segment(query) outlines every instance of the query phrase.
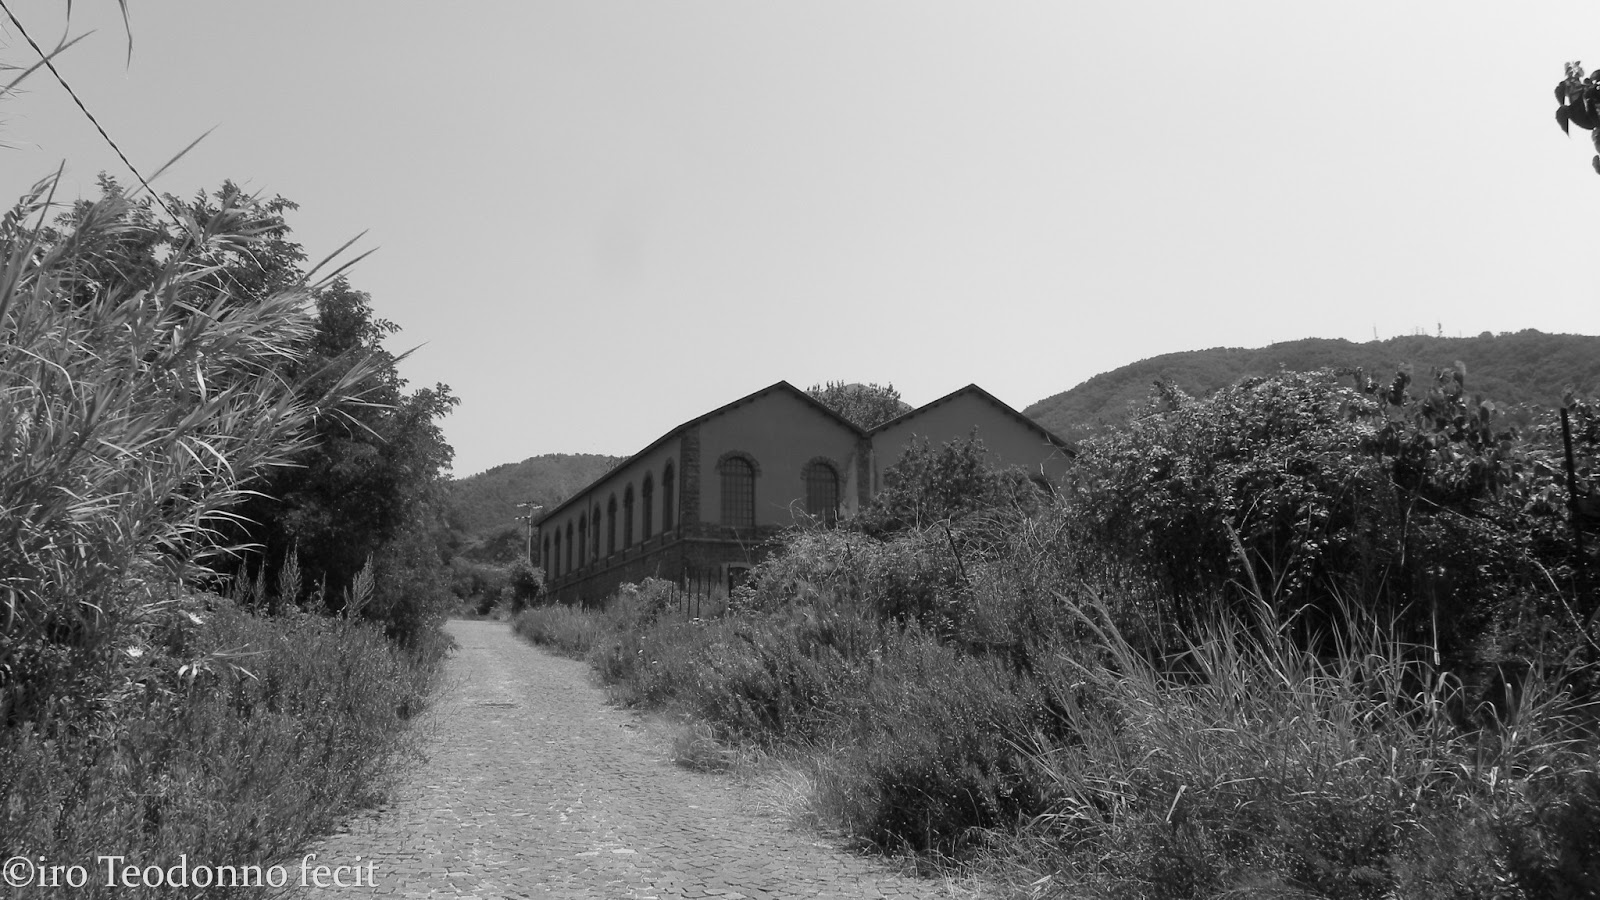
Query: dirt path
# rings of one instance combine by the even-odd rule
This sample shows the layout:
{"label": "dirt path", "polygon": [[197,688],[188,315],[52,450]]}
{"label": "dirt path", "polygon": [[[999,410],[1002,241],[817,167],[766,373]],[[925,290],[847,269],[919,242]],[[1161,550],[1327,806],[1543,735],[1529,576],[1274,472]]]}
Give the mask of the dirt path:
{"label": "dirt path", "polygon": [[[582,663],[553,656],[516,638],[503,622],[455,621],[448,625],[460,648],[449,661],[425,764],[398,789],[392,804],[323,843],[307,866],[291,865],[293,881],[331,886],[307,891],[307,898],[465,896],[483,898],[548,897],[575,898],[926,898],[947,895],[943,883],[895,876],[870,860],[843,853],[754,812],[728,779],[688,772],[671,764],[630,713],[608,706]],[[343,889],[332,887],[335,874],[348,886]]]}

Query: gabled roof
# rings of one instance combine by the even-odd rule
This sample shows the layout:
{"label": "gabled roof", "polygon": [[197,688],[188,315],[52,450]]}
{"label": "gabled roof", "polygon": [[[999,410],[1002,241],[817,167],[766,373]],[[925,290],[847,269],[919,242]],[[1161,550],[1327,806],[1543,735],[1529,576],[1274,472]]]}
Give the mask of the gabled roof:
{"label": "gabled roof", "polygon": [[1076,457],[1076,450],[1061,438],[973,383],[874,427],[868,433],[869,438],[965,395],[972,394],[992,405],[1038,434],[1047,442],[1070,457]]}
{"label": "gabled roof", "polygon": [[785,381],[775,383],[685,422],[674,428],[567,498],[547,512],[534,523],[538,527],[550,518],[570,506],[613,477],[627,469],[632,460],[646,455],[689,428],[775,393],[786,393],[798,399],[855,434],[858,438],[867,436],[864,431],[809,395]]}

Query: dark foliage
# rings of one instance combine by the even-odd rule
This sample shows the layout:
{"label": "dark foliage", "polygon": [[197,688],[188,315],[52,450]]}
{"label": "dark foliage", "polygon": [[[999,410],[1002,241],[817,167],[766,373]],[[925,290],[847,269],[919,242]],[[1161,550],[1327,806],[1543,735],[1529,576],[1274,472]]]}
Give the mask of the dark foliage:
{"label": "dark foliage", "polygon": [[[432,610],[444,595],[444,479],[452,454],[437,423],[457,402],[445,385],[408,392],[396,358],[381,343],[398,327],[374,315],[370,298],[341,277],[310,286],[316,307],[315,329],[300,359],[284,363],[278,373],[302,397],[319,397],[335,384],[357,377],[363,388],[317,418],[308,448],[252,486],[261,494],[235,509],[239,517],[226,539],[258,548],[240,563],[221,564],[226,576],[278,570],[295,553],[306,572],[299,600],[338,610],[344,593],[370,556],[376,563],[376,596],[364,613],[385,623],[394,636],[409,638],[437,615]],[[283,216],[298,207],[281,197],[263,200],[226,181],[220,189],[185,200],[168,194],[164,203],[184,220],[181,225],[166,224],[153,215],[148,201],[133,206],[140,227],[111,231],[96,245],[79,248],[83,290],[138,289],[159,270],[162,256],[184,251],[223,218],[248,224],[249,243],[224,243],[193,248],[212,267],[187,287],[193,295],[226,295],[235,306],[252,305],[288,288],[307,285],[306,256]],[[96,207],[83,202],[62,218],[62,234],[78,234],[71,227]],[[123,190],[113,179],[101,177],[105,197],[123,199]]]}
{"label": "dark foliage", "polygon": [[935,449],[925,437],[914,437],[898,459],[884,471],[882,487],[855,524],[869,533],[881,535],[956,520],[979,510],[1028,504],[1037,500],[1037,491],[1025,472],[1017,468],[997,469],[988,464],[986,447],[973,431],[967,438],[952,440]]}
{"label": "dark foliage", "polygon": [[806,393],[857,427],[868,430],[910,411],[912,407],[901,399],[900,393],[893,385],[829,382],[825,385],[814,385],[807,389]]}
{"label": "dark foliage", "polygon": [[1304,635],[1327,632],[1342,602],[1352,597],[1409,623],[1408,639],[1437,641],[1446,652],[1469,657],[1493,622],[1506,629],[1536,628],[1530,642],[1549,641],[1551,627],[1566,635],[1548,646],[1574,647],[1578,637],[1537,600],[1551,577],[1571,585],[1582,573],[1565,525],[1556,447],[1529,440],[1501,418],[1494,403],[1466,393],[1464,371],[1453,367],[1418,385],[1405,372],[1385,384],[1357,375],[1354,386],[1342,386],[1332,373],[1290,374],[1242,381],[1200,401],[1164,386],[1134,422],[1083,444],[1076,499],[1101,541],[1160,577],[1175,608],[1169,614],[1189,628],[1203,620],[1217,597],[1268,596]]}

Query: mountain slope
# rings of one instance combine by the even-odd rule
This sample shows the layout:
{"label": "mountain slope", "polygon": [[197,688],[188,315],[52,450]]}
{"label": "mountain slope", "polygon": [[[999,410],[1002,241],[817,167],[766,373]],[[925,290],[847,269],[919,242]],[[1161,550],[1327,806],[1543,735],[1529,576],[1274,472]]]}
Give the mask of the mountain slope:
{"label": "mountain slope", "polygon": [[1335,367],[1361,368],[1380,381],[1387,381],[1402,366],[1411,365],[1414,378],[1425,380],[1433,369],[1453,366],[1458,360],[1467,366],[1467,390],[1500,403],[1558,406],[1565,388],[1589,395],[1600,393],[1600,337],[1524,331],[1494,335],[1486,332],[1476,338],[1442,338],[1417,335],[1363,343],[1315,338],[1280,343],[1257,349],[1223,348],[1167,354],[1140,361],[1094,377],[1073,388],[1032,404],[1024,413],[1068,440],[1082,439],[1104,425],[1126,420],[1130,409],[1144,402],[1154,381],[1166,381],[1193,395],[1206,395],[1243,377]]}
{"label": "mountain slope", "polygon": [[455,481],[451,487],[451,524],[459,542],[467,546],[482,544],[490,557],[519,554],[522,546],[512,538],[525,526],[516,519],[527,512],[517,504],[530,502],[551,508],[613,467],[621,458],[597,454],[546,454],[515,463],[504,464],[475,475]]}

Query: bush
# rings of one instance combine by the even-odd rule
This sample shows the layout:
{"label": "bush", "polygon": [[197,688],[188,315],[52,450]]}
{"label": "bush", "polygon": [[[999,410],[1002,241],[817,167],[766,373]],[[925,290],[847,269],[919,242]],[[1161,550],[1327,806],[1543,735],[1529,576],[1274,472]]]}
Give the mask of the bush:
{"label": "bush", "polygon": [[1199,401],[1167,388],[1135,422],[1084,444],[1072,504],[1097,544],[1154,573],[1173,602],[1172,618],[1186,628],[1198,627],[1217,600],[1238,604],[1252,591],[1269,596],[1305,638],[1337,630],[1341,598],[1358,598],[1369,611],[1394,617],[1408,640],[1436,640],[1450,657],[1465,658],[1512,598],[1543,592],[1547,569],[1567,557],[1560,551],[1539,560],[1531,536],[1550,533],[1549,510],[1531,502],[1548,493],[1548,450],[1524,444],[1496,424],[1493,404],[1469,404],[1456,371],[1417,397],[1404,376],[1385,391],[1366,381],[1361,389],[1340,387],[1327,372],[1248,379]]}
{"label": "bush", "polygon": [[509,576],[509,587],[511,591],[511,611],[514,615],[532,604],[543,592],[545,580],[543,570],[532,566],[526,559],[520,558],[511,565]]}
{"label": "bush", "polygon": [[1003,661],[974,659],[914,628],[891,636],[880,660],[846,700],[847,711],[834,738],[840,746],[821,766],[816,804],[850,833],[888,851],[908,850],[947,856],[966,855],[986,842],[992,829],[1014,829],[1045,810],[1046,791],[1053,786],[1020,746],[1052,726],[1043,698],[1028,683],[1014,679]]}
{"label": "bush", "polygon": [[889,534],[909,528],[919,529],[955,520],[979,510],[1033,504],[1041,494],[1020,468],[996,469],[987,462],[987,450],[974,431],[968,438],[949,441],[934,450],[925,437],[913,437],[897,460],[884,471],[882,487],[854,524],[872,534]]}
{"label": "bush", "polygon": [[601,614],[562,605],[549,605],[528,608],[514,616],[511,623],[515,633],[536,644],[551,647],[567,655],[582,659],[609,631],[608,624]]}
{"label": "bush", "polygon": [[[399,763],[406,720],[421,711],[441,649],[398,650],[371,624],[299,614],[267,619],[242,612],[231,601],[184,596],[140,627],[120,652],[126,662],[95,719],[43,717],[0,731],[0,844],[21,855],[57,861],[90,860],[112,849],[146,865],[172,866],[185,854],[191,859],[269,865],[292,856],[357,806],[373,803]],[[91,881],[84,897],[122,896]],[[40,888],[17,897],[50,895]]]}

